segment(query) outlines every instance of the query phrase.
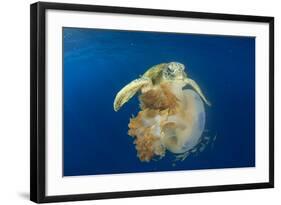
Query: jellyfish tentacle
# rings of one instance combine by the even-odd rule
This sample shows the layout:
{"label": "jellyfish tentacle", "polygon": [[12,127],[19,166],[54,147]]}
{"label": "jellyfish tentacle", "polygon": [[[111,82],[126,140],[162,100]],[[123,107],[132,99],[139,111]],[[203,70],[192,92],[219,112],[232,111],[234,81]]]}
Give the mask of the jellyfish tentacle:
{"label": "jellyfish tentacle", "polygon": [[139,90],[149,88],[152,84],[151,79],[150,79],[146,77],[143,77],[132,81],[120,90],[117,94],[115,98],[113,106],[115,111],[117,111],[127,102],[136,94]]}
{"label": "jellyfish tentacle", "polygon": [[190,85],[200,96],[208,106],[211,106],[211,103],[207,100],[198,84],[193,80],[189,78],[185,78],[184,81],[186,85]]}

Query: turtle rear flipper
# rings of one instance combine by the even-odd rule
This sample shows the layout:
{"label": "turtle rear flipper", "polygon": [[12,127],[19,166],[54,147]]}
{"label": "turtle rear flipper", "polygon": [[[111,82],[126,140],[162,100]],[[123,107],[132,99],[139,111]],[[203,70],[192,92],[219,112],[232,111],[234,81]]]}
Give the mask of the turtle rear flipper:
{"label": "turtle rear flipper", "polygon": [[145,87],[153,85],[150,78],[143,77],[135,80],[134,80],[121,89],[117,94],[115,98],[113,106],[115,111],[117,111],[127,102],[141,89]]}

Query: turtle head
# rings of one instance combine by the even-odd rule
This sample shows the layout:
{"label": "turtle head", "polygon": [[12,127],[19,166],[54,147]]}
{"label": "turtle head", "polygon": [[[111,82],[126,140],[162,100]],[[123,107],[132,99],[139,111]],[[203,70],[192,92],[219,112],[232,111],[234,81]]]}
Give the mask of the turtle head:
{"label": "turtle head", "polygon": [[171,63],[167,63],[166,67],[163,70],[163,79],[166,80],[184,80],[182,79],[186,78],[186,74],[184,70],[185,68],[186,67],[182,64],[177,62],[169,62]]}

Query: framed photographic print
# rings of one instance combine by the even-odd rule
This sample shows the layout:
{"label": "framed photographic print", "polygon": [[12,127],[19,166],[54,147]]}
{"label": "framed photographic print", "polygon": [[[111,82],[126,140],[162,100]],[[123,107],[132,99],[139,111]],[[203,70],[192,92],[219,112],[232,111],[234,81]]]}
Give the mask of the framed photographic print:
{"label": "framed photographic print", "polygon": [[31,5],[31,183],[31,200],[38,203],[50,202],[115,198],[248,189],[269,188],[274,187],[274,18],[270,17],[132,8],[39,2]]}

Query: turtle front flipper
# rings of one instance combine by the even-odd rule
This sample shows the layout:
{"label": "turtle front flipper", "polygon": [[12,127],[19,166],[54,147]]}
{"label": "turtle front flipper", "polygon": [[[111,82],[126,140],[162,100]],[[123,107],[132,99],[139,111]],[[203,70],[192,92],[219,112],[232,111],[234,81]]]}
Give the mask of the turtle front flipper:
{"label": "turtle front flipper", "polygon": [[148,87],[152,85],[151,79],[149,78],[144,77],[134,80],[121,89],[117,94],[114,101],[114,105],[113,106],[115,111],[117,111],[136,94],[136,92],[140,90]]}
{"label": "turtle front flipper", "polygon": [[206,98],[200,88],[198,84],[193,80],[189,78],[186,78],[185,80],[184,78],[184,83],[185,81],[186,85],[190,85],[200,96],[208,106],[211,106],[211,104]]}

